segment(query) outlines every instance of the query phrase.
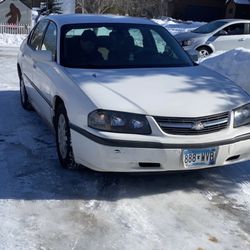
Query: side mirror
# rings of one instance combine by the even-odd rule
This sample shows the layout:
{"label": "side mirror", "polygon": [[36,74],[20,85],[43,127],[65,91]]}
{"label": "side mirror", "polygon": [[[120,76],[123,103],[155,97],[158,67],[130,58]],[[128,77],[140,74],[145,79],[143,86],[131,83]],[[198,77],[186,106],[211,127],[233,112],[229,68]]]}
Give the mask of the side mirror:
{"label": "side mirror", "polygon": [[48,50],[37,50],[39,51],[35,51],[34,55],[34,59],[36,59],[38,61],[51,62],[53,59],[52,52]]}

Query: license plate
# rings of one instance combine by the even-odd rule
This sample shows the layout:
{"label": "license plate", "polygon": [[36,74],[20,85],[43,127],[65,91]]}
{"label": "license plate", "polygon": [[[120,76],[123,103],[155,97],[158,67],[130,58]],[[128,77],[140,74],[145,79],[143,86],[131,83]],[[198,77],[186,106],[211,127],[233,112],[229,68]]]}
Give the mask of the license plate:
{"label": "license plate", "polygon": [[183,162],[185,167],[208,166],[210,166],[215,164],[216,162],[217,152],[217,148],[207,148],[205,149],[187,149],[183,150]]}

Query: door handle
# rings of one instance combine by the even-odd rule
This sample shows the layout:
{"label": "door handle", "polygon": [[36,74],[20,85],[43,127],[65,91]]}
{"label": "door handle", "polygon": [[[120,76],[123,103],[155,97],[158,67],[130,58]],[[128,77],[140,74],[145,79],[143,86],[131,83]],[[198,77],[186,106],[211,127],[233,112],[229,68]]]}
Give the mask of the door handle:
{"label": "door handle", "polygon": [[240,38],[239,41],[245,41],[247,39],[245,38]]}
{"label": "door handle", "polygon": [[37,68],[36,63],[33,63],[33,68],[36,69]]}

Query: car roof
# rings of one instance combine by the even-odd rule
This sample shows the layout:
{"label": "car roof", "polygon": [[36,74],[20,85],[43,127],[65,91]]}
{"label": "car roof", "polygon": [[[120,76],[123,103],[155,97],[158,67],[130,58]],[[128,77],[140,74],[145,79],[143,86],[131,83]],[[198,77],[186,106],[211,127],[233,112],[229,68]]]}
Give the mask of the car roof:
{"label": "car roof", "polygon": [[242,19],[219,19],[214,21],[223,21],[229,23],[231,23],[236,22],[234,23],[241,22],[250,22],[250,20]]}
{"label": "car roof", "polygon": [[61,26],[66,24],[87,23],[123,23],[140,24],[144,24],[157,25],[156,23],[146,18],[131,17],[127,16],[109,15],[86,14],[63,14],[59,15],[50,15],[45,18],[54,21],[57,25]]}

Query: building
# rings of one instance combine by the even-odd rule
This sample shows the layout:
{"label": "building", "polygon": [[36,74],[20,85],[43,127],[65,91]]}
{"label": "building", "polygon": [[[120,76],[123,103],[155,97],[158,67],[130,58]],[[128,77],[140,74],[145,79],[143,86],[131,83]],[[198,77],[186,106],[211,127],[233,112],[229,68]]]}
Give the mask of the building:
{"label": "building", "polygon": [[225,0],[188,0],[190,1],[184,0],[173,0],[168,2],[168,16],[170,16],[179,19],[185,20],[204,21],[211,21],[217,19],[224,18],[225,16],[225,11],[226,5]]}
{"label": "building", "polygon": [[250,19],[250,0],[228,0],[226,4],[227,5],[226,10],[226,17],[229,18],[237,18]]}

